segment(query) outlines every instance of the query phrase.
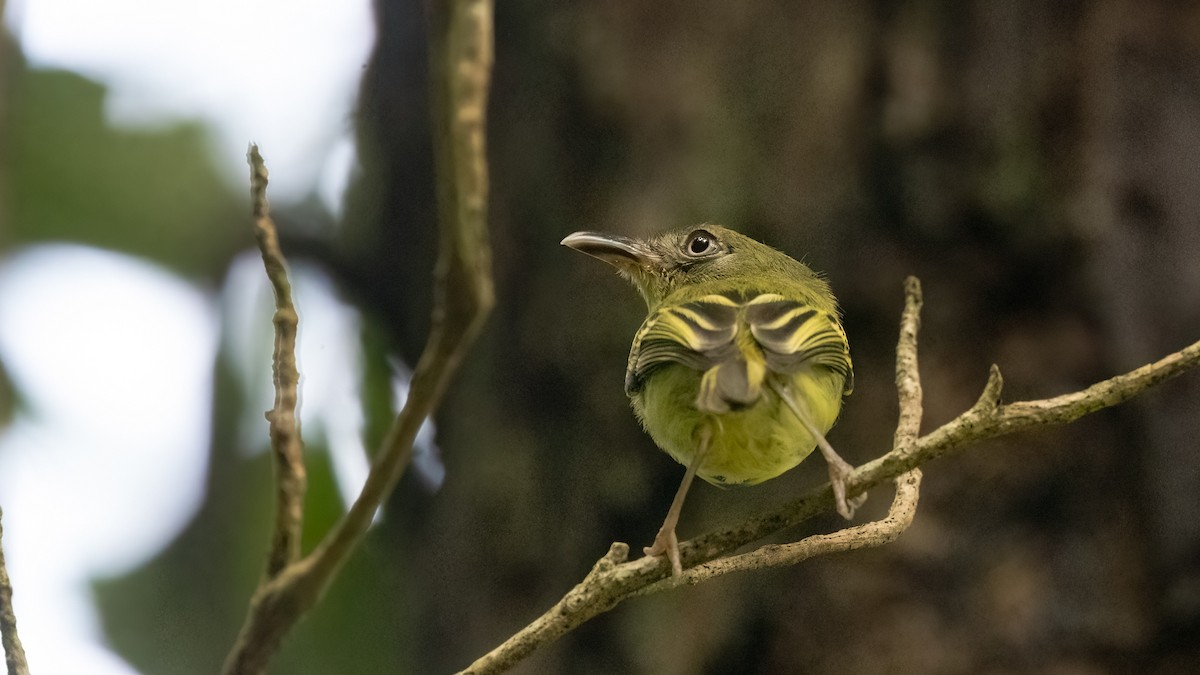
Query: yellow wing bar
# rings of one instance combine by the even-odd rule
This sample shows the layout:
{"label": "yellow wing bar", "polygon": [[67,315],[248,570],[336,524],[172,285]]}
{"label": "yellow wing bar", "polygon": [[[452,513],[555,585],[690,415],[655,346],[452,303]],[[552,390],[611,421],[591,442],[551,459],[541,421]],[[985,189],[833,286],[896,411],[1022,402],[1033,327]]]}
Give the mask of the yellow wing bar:
{"label": "yellow wing bar", "polygon": [[[805,367],[820,366],[842,375],[846,381],[845,394],[852,388],[852,366],[845,333],[835,315],[774,293],[710,294],[686,303],[661,307],[648,317],[635,337],[628,364],[626,390],[631,395],[639,390],[647,376],[657,368],[674,362],[704,373],[726,364],[745,371],[747,362],[764,360],[767,370],[782,374],[793,373]],[[750,372],[722,373],[722,381],[761,380],[761,370],[750,367]]]}

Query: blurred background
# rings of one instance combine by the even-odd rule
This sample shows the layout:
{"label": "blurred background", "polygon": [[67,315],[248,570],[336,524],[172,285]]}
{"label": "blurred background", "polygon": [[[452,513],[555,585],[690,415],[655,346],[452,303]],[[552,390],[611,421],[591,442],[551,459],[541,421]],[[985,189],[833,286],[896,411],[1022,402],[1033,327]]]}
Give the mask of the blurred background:
{"label": "blurred background", "polygon": [[[730,225],[801,258],[828,276],[845,310],[858,384],[829,440],[855,464],[887,451],[894,424],[893,353],[905,275],[919,275],[926,293],[921,356],[928,432],[973,403],[993,362],[1006,374],[1006,400],[1055,396],[1149,362],[1200,337],[1200,6],[1163,0],[843,2],[536,2],[499,2],[490,119],[491,219],[499,303],[398,490],[328,596],[292,634],[274,663],[274,673],[444,673],[462,668],[553,604],[615,540],[649,544],[683,472],[638,429],[622,390],[625,354],[645,307],[607,267],[557,245],[579,228],[638,235],[705,220]],[[32,668],[37,673],[214,673],[233,640],[262,565],[271,506],[266,443],[272,308],[250,232],[245,145],[259,142],[272,174],[269,196],[292,264],[301,318],[302,413],[311,480],[305,536],[314,543],[355,492],[427,331],[435,228],[422,3],[396,0],[285,3],[8,0],[0,40],[0,503],[17,613]],[[896,544],[627,602],[529,659],[516,673],[1019,673],[1194,672],[1200,652],[1200,379],[1191,373],[1128,404],[1063,427],[991,442],[928,465],[918,520]],[[684,537],[735,522],[826,480],[818,461],[750,490],[694,489],[680,525]],[[843,525],[832,515],[780,535],[789,540]],[[879,517],[892,497],[878,489],[859,518]]]}

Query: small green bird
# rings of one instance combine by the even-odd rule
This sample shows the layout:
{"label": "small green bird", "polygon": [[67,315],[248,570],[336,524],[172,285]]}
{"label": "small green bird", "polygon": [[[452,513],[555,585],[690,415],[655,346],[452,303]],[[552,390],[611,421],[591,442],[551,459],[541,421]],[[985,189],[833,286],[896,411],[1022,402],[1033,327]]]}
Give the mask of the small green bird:
{"label": "small green bird", "polygon": [[839,512],[849,520],[865,496],[847,501],[844,482],[853,469],[824,440],[853,384],[852,364],[835,297],[825,280],[801,263],[764,244],[719,225],[705,225],[668,232],[645,240],[591,232],[577,232],[563,239],[562,244],[613,265],[643,296],[650,312],[633,339],[624,386],[640,422],[659,447],[688,468],[662,526],[645,555],[667,555],[675,575],[682,573],[675,527],[694,475],[719,486],[754,485],[790,470],[818,447],[826,460]]}

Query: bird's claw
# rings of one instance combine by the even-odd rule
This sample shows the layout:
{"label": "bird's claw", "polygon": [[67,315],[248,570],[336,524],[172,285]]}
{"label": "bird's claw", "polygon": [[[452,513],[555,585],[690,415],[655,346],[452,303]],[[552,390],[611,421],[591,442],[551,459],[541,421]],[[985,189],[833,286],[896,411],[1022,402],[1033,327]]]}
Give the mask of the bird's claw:
{"label": "bird's claw", "polygon": [[643,549],[645,556],[659,556],[665,554],[670,562],[673,576],[681,576],[682,568],[677,537],[674,528],[668,530],[660,529],[652,545]]}
{"label": "bird's claw", "polygon": [[852,519],[856,509],[865,503],[867,497],[866,492],[847,500],[846,491],[846,482],[853,471],[853,467],[836,455],[833,460],[828,462],[828,468],[830,480],[834,495],[836,508],[839,514],[847,520]]}

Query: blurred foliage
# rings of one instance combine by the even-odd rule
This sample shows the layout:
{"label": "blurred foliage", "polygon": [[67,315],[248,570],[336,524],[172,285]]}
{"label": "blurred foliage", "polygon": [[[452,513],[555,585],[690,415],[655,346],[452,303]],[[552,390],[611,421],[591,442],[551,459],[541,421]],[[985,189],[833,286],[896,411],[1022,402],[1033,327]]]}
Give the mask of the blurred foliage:
{"label": "blurred foliage", "polygon": [[244,239],[242,214],[210,163],[202,127],[194,123],[159,131],[118,130],[106,125],[102,109],[104,88],[70,72],[23,69],[13,71],[8,88],[11,103],[6,112],[7,141],[0,149],[0,160],[8,169],[7,193],[11,196],[6,215],[9,245],[46,240],[68,240],[122,251],[154,259],[188,275],[215,276]]}
{"label": "blurred foliage", "polygon": [[[796,255],[827,274],[845,309],[858,386],[830,440],[852,462],[863,462],[889,447],[894,404],[892,354],[904,275],[918,274],[927,290],[921,353],[928,431],[973,403],[993,360],[1005,371],[1008,399],[1056,395],[1145,362],[1200,338],[1200,173],[1200,13],[1186,3],[1103,0],[1065,3],[1011,2],[682,3],[524,1],[497,4],[497,60],[490,118],[497,309],[437,419],[448,480],[435,496],[406,476],[381,522],[325,600],[284,646],[276,673],[444,672],[463,667],[558,599],[617,538],[638,546],[650,541],[682,473],[636,426],[621,389],[627,346],[644,312],[636,295],[601,266],[559,249],[561,236],[581,228],[639,234],[706,219],[735,227]],[[1068,427],[994,443],[928,467],[920,514],[896,545],[635,601],[585,626],[517,669],[523,673],[1032,672],[1184,672],[1200,658],[1199,383],[1189,376],[1129,406]],[[117,132],[101,125],[99,88],[69,74],[20,71],[0,136],[10,241],[65,237],[148,255],[186,273],[212,274],[247,240],[246,221],[201,158],[199,129]],[[362,166],[340,227],[292,249],[325,265],[383,333],[363,336],[375,370],[390,350],[414,358],[428,324],[434,205],[420,3],[375,0],[379,42],[362,79],[356,127]],[[207,503],[178,541],[142,571],[98,585],[106,629],[123,654],[148,672],[212,672],[234,635],[261,564],[269,513],[267,461],[246,459],[233,434],[243,401],[219,365]],[[681,537],[728,523],[824,480],[824,468],[806,465],[752,490],[696,489],[682,518]],[[332,518],[336,503],[321,449],[311,448],[310,536]],[[374,370],[370,419],[378,420],[386,387]],[[874,494],[862,518],[881,514],[891,495]],[[841,526],[830,516],[786,537]]]}

